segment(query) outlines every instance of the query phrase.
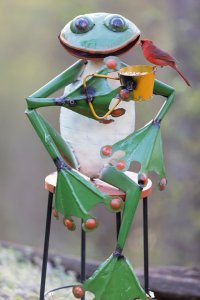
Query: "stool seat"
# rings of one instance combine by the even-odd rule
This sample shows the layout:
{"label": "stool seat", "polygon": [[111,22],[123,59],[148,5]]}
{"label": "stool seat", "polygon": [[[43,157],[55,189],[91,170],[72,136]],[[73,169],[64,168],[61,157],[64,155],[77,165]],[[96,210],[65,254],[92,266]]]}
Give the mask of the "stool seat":
{"label": "stool seat", "polygon": [[[97,187],[100,191],[113,197],[118,196],[122,198],[123,199],[125,199],[125,193],[119,189],[109,184],[104,182],[99,179],[95,179],[91,182],[90,178],[77,171],[75,172],[77,172],[88,181],[89,181]],[[57,172],[54,172],[50,174],[45,178],[45,189],[50,192],[54,194],[57,180]],[[148,181],[146,185],[142,190],[141,199],[145,198],[149,196],[152,190],[152,182],[148,177]],[[127,171],[124,173],[132,180],[136,183],[137,183],[138,179],[138,174],[133,172]]]}

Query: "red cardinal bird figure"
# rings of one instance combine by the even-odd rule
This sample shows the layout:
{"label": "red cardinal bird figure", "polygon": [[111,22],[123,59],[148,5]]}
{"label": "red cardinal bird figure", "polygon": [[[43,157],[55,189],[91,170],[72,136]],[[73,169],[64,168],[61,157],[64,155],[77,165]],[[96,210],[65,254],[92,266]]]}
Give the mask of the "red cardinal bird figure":
{"label": "red cardinal bird figure", "polygon": [[178,68],[176,64],[175,58],[170,55],[166,52],[154,45],[153,41],[147,39],[143,39],[138,42],[138,44],[142,46],[141,47],[143,51],[143,53],[146,59],[150,62],[158,66],[162,66],[161,67],[165,66],[169,66],[176,70],[186,83],[189,86],[191,86],[189,82],[181,72]]}

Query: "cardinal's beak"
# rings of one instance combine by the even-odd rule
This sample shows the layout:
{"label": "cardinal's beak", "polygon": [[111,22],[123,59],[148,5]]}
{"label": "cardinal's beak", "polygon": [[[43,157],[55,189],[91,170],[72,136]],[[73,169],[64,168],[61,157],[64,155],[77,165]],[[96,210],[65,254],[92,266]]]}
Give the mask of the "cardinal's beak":
{"label": "cardinal's beak", "polygon": [[141,45],[141,42],[139,41],[135,44],[137,45]]}

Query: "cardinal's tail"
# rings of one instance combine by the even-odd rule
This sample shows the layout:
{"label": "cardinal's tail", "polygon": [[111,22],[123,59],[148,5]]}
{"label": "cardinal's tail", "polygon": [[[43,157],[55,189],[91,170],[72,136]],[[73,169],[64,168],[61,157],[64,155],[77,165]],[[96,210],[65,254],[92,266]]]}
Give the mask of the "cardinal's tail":
{"label": "cardinal's tail", "polygon": [[178,68],[176,65],[176,63],[173,67],[183,79],[189,87],[190,86],[191,86],[189,82],[186,78]]}

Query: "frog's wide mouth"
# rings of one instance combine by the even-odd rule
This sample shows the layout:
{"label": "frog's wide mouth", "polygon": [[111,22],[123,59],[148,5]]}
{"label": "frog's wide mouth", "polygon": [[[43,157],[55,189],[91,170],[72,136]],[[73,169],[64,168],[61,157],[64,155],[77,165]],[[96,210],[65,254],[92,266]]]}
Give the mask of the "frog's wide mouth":
{"label": "frog's wide mouth", "polygon": [[79,58],[93,59],[104,58],[109,55],[114,56],[118,56],[123,54],[132,48],[138,41],[140,37],[140,34],[139,34],[132,39],[131,39],[126,43],[123,44],[118,47],[110,49],[94,50],[96,49],[88,49],[88,48],[83,50],[83,49],[76,47],[74,47],[67,42],[64,38],[63,36],[59,35],[58,37],[61,44],[65,49],[73,55]]}

